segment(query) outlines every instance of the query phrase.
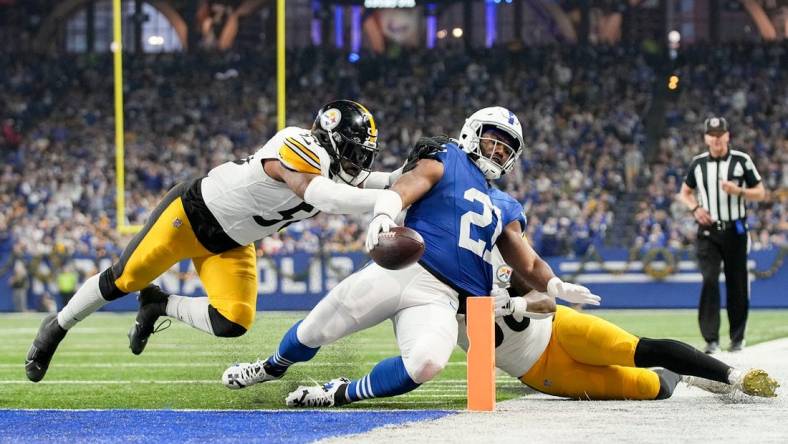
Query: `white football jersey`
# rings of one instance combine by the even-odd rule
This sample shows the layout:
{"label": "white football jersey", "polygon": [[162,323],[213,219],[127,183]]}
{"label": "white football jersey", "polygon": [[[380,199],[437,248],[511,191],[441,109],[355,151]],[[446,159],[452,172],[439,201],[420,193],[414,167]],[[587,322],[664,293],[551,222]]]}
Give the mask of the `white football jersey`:
{"label": "white football jersey", "polygon": [[[553,317],[542,319],[517,318],[513,316],[496,317],[496,343],[502,334],[502,340],[495,350],[495,366],[513,377],[518,378],[526,374],[540,357],[547,347],[551,337]],[[467,352],[468,348],[468,341],[466,328],[465,315],[458,315],[459,329],[458,334],[458,345]]]}
{"label": "white football jersey", "polygon": [[[542,319],[518,318],[510,316],[496,318],[496,337],[495,366],[517,379],[526,374],[546,349],[551,338],[553,317]],[[495,285],[503,288],[508,287],[512,272],[510,267],[505,263],[497,248],[493,248],[492,260],[495,277]],[[458,337],[458,345],[467,352],[468,348],[468,340],[464,315],[458,315],[459,332]]]}
{"label": "white football jersey", "polygon": [[316,141],[308,130],[296,127],[287,127],[280,131],[255,153],[247,158],[222,164],[212,169],[202,181],[201,190],[203,200],[226,234],[240,245],[246,245],[275,233],[291,223],[314,216],[319,211],[298,197],[285,183],[272,179],[265,173],[262,163],[263,159],[279,159],[287,169],[328,177],[331,160],[328,153]]}

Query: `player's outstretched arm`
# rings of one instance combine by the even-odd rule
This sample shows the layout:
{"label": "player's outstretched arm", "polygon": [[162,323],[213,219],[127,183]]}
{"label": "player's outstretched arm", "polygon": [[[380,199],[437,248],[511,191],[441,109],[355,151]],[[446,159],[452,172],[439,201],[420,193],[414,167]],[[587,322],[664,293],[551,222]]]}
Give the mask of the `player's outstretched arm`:
{"label": "player's outstretched arm", "polygon": [[366,180],[363,182],[362,187],[366,189],[386,189],[392,186],[395,181],[402,175],[404,166],[390,172],[383,172],[379,171],[371,172]]}
{"label": "player's outstretched arm", "polygon": [[272,159],[264,162],[264,168],[267,175],[276,180],[283,182],[299,197],[309,204],[323,212],[334,214],[355,214],[371,212],[379,196],[385,190],[367,189],[361,189],[345,184],[336,183],[320,175],[295,171],[287,168],[279,161]]}
{"label": "player's outstretched arm", "polygon": [[444,168],[441,162],[430,159],[420,159],[414,168],[401,175],[389,190],[382,191],[374,207],[374,215],[369,227],[365,246],[369,252],[378,244],[378,237],[380,233],[389,231],[395,224],[394,220],[400,212],[424,196],[443,176]]}
{"label": "player's outstretched arm", "polygon": [[522,282],[514,284],[522,287],[526,285],[538,291],[545,292],[553,298],[559,298],[572,303],[599,305],[601,298],[593,294],[584,286],[564,282],[554,274],[549,265],[542,259],[522,236],[519,221],[513,221],[504,228],[496,243],[504,260],[513,270],[513,277],[518,275]]}
{"label": "player's outstretched arm", "polygon": [[519,221],[513,221],[504,228],[496,243],[504,260],[511,268],[521,281],[514,284],[521,286],[526,283],[528,287],[541,292],[547,291],[548,282],[556,277],[548,264],[543,260],[539,256],[528,243],[523,240]]}
{"label": "player's outstretched arm", "polygon": [[444,171],[443,165],[440,161],[429,159],[420,159],[414,168],[401,175],[392,186],[391,190],[397,193],[400,197],[402,201],[402,208],[407,208],[421,198],[442,178]]}

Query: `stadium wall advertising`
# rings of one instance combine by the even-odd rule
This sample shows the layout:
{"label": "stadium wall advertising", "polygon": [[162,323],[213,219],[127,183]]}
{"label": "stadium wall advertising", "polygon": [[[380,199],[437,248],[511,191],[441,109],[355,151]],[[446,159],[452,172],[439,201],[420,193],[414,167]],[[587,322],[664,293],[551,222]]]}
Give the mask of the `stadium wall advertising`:
{"label": "stadium wall advertising", "polygon": [[[660,255],[645,255],[643,260],[627,261],[627,251],[611,249],[602,252],[603,261],[587,261],[565,258],[552,258],[547,261],[565,279],[584,284],[603,297],[602,308],[692,308],[697,306],[700,288],[701,276],[693,260],[665,258]],[[307,310],[314,306],[324,294],[345,276],[368,263],[368,257],[361,253],[332,254],[322,257],[304,253],[296,253],[258,259],[259,281],[258,310]],[[788,274],[783,270],[780,250],[768,250],[751,253],[749,264],[751,272],[751,306],[756,307],[788,307]],[[184,261],[163,275],[157,282],[168,292],[186,295],[204,295],[202,287],[190,261]],[[47,292],[57,300],[55,278],[46,283],[31,276],[28,300],[31,308],[37,307],[43,293]],[[9,267],[0,267],[0,311],[12,311]],[[112,263],[109,258],[74,257],[75,268],[85,273],[108,267]],[[103,310],[119,311],[136,310],[137,304],[135,297],[126,297],[108,304]],[[7,263],[9,252],[0,253],[0,264]],[[773,272],[763,278],[755,277],[771,267]],[[672,267],[669,274],[659,275],[668,266]],[[721,276],[722,293],[724,296],[724,276]],[[38,267],[49,267],[43,261]]]}

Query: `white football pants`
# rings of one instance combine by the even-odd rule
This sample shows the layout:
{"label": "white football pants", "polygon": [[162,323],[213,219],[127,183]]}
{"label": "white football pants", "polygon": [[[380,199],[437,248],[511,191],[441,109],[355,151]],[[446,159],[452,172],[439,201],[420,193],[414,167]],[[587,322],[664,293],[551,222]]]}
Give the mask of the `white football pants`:
{"label": "white football pants", "polygon": [[458,328],[455,316],[459,305],[457,292],[438,280],[418,264],[396,271],[384,269],[374,262],[346,278],[330,291],[307,316],[298,328],[297,333],[298,340],[305,345],[313,348],[329,344],[343,337],[378,324],[387,319],[392,319],[395,334],[407,372],[414,382],[421,384],[432,379],[445,367],[456,343]]}

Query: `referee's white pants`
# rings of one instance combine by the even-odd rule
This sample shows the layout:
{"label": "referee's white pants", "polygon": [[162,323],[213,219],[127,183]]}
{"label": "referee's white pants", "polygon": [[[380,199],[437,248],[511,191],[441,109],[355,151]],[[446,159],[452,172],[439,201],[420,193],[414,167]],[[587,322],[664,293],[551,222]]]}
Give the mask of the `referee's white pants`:
{"label": "referee's white pants", "polygon": [[438,280],[418,264],[397,271],[387,270],[372,262],[371,264],[346,278],[330,291],[307,316],[297,329],[298,340],[305,345],[313,348],[329,344],[343,337],[378,324],[387,319],[392,319],[395,334],[407,372],[414,382],[421,384],[432,379],[445,367],[456,343],[458,331],[456,316],[458,304],[458,293]]}

